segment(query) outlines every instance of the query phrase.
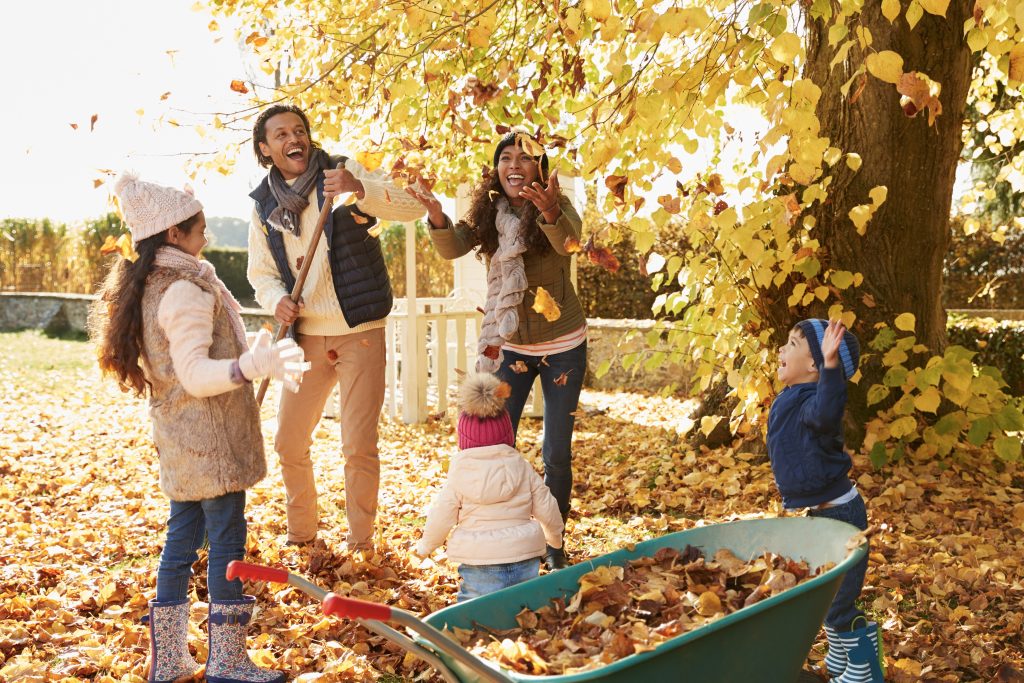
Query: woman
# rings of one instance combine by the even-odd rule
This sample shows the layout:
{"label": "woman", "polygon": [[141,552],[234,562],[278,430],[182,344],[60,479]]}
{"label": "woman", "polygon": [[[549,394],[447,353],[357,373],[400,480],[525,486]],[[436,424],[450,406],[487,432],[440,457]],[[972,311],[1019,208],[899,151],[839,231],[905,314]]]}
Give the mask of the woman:
{"label": "woman", "polygon": [[[571,256],[565,247],[567,239],[580,239],[582,221],[569,200],[560,191],[556,173],[547,178],[548,158],[543,153],[539,159],[524,150],[522,133],[510,133],[500,140],[493,155],[493,167],[475,190],[467,217],[455,225],[442,211],[439,201],[421,184],[406,189],[427,208],[431,237],[442,258],[458,259],[474,248],[487,266],[488,293],[479,343],[477,370],[495,373],[513,389],[507,405],[515,431],[535,378],[540,375],[545,405],[543,450],[545,482],[556,500],[564,521],[569,514],[572,485],[571,446],[574,420],[586,366],[586,320],[570,277]],[[561,315],[552,321],[532,309],[539,287],[547,291],[558,305]],[[545,563],[550,570],[564,567],[567,563],[563,548],[546,547]]]}

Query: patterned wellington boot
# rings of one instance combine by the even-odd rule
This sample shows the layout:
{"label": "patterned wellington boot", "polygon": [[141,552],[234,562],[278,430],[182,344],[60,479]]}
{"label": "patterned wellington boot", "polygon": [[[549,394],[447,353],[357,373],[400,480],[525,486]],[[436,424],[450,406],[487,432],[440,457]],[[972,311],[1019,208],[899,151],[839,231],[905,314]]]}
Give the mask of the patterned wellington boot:
{"label": "patterned wellington boot", "polygon": [[834,683],[884,683],[884,674],[882,668],[882,661],[880,637],[877,623],[871,621],[867,626],[848,632],[839,632],[838,636],[845,650],[847,658],[847,665],[842,674],[831,679]]}
{"label": "patterned wellington boot", "polygon": [[281,683],[287,679],[286,673],[279,671],[259,668],[249,658],[246,648],[246,634],[253,612],[255,600],[254,596],[243,596],[242,600],[220,601],[211,601],[208,621],[209,637],[209,656],[206,668],[206,678],[209,683]]}
{"label": "patterned wellington boot", "polygon": [[151,654],[148,680],[152,683],[170,683],[181,679],[194,678],[203,668],[193,659],[188,650],[187,639],[190,604],[188,599],[179,601],[149,602],[149,619]]}
{"label": "patterned wellington boot", "polygon": [[844,672],[847,666],[847,658],[845,649],[837,631],[826,625],[824,629],[827,638],[828,648],[825,663],[829,676],[833,678],[838,676]]}

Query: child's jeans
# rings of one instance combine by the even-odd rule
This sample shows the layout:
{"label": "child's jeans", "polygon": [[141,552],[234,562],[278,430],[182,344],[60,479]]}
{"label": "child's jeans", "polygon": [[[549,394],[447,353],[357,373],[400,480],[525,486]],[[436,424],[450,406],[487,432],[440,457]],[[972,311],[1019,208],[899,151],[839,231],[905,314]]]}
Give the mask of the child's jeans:
{"label": "child's jeans", "polygon": [[205,538],[209,537],[208,570],[208,591],[211,599],[221,601],[242,599],[243,588],[240,580],[227,581],[225,574],[229,561],[243,559],[247,534],[244,510],[246,497],[244,490],[226,494],[215,498],[189,502],[171,501],[166,540],[161,556],[157,576],[157,602],[184,600],[188,595],[188,584],[192,574],[192,564],[198,559],[197,550],[203,545]]}
{"label": "child's jeans", "polygon": [[[869,561],[865,555],[863,560],[852,568],[845,576],[825,618],[825,624],[839,632],[847,632],[851,630],[853,620],[865,614],[855,606],[855,602],[862,590]],[[867,527],[866,507],[863,498],[858,494],[855,498],[845,503],[822,509],[810,509],[808,515],[814,517],[824,517],[849,523],[864,531]]]}
{"label": "child's jeans", "polygon": [[540,558],[533,558],[523,561],[510,563],[489,565],[475,565],[461,564],[458,569],[461,578],[460,587],[456,601],[461,602],[506,588],[539,576]]}

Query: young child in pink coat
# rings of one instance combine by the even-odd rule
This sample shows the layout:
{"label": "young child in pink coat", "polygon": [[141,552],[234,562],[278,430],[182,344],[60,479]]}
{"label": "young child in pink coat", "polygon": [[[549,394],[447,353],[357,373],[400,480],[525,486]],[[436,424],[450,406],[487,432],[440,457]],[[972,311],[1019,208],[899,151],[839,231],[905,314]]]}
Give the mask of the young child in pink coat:
{"label": "young child in pink coat", "polygon": [[460,587],[457,600],[462,601],[499,590],[536,577],[547,546],[561,548],[563,523],[557,502],[540,476],[514,447],[514,431],[505,404],[510,388],[493,375],[486,373],[472,373],[464,379],[459,392],[460,413],[457,427],[459,451],[450,462],[447,480],[429,509],[423,536],[415,548],[416,554],[425,557],[447,540],[447,559],[459,563]]}

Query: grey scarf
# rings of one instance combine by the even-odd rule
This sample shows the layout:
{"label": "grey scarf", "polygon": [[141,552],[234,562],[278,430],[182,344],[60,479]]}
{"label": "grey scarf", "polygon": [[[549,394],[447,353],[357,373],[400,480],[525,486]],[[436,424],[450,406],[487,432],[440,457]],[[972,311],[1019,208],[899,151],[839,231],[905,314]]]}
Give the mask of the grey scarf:
{"label": "grey scarf", "polygon": [[321,149],[312,149],[310,162],[305,172],[289,185],[275,165],[268,174],[270,191],[279,205],[268,216],[268,221],[272,227],[281,232],[286,232],[298,237],[300,232],[299,216],[309,205],[308,196],[322,171],[333,167],[330,156]]}
{"label": "grey scarf", "polygon": [[487,299],[478,344],[477,371],[494,373],[500,367],[504,354],[499,350],[497,360],[486,356],[488,346],[500,347],[517,332],[519,325],[518,308],[522,302],[528,286],[523,258],[528,246],[519,216],[503,196],[496,201],[497,211],[495,222],[499,238],[497,249],[490,259],[487,271]]}

